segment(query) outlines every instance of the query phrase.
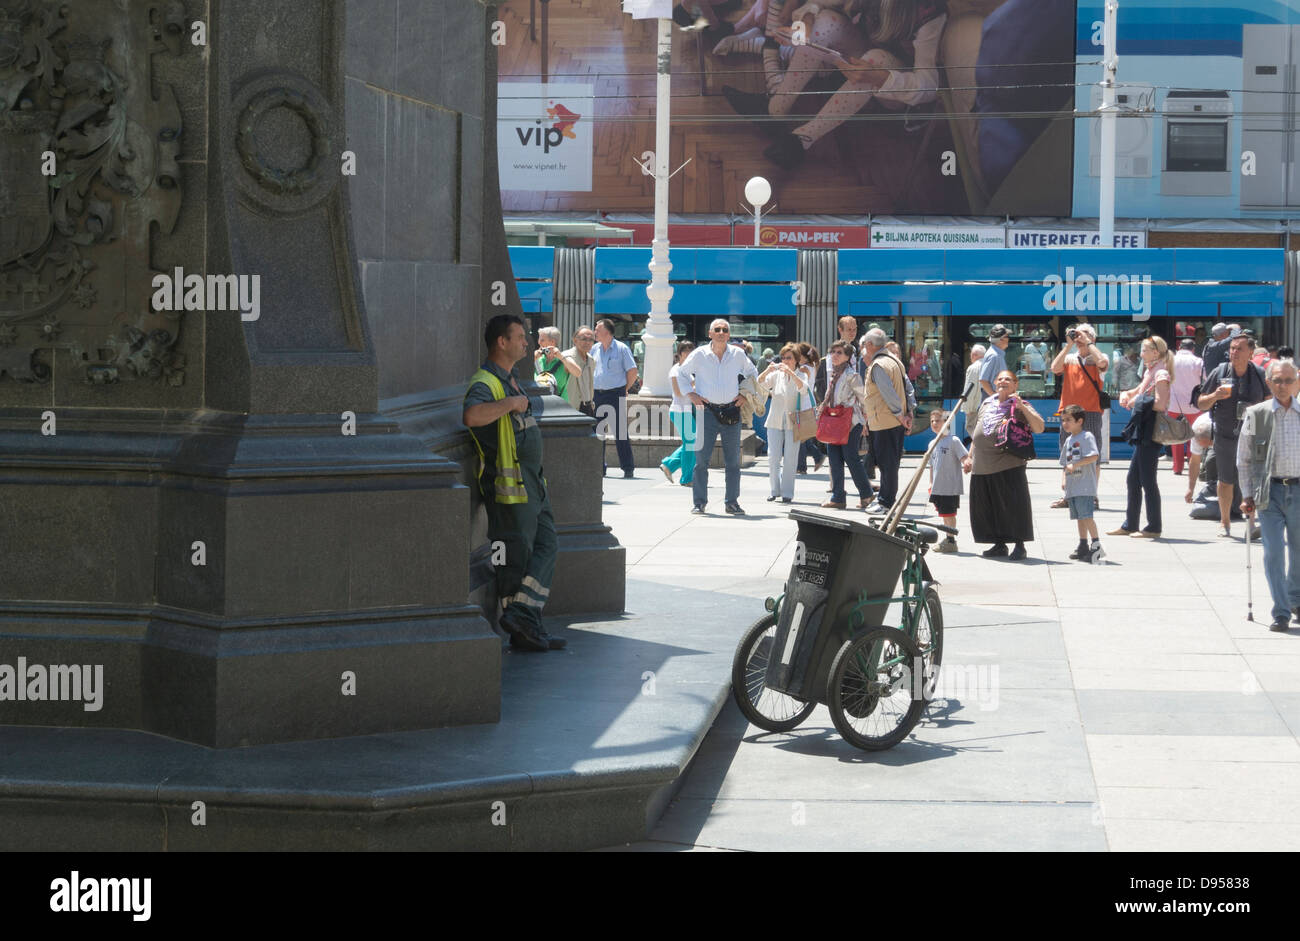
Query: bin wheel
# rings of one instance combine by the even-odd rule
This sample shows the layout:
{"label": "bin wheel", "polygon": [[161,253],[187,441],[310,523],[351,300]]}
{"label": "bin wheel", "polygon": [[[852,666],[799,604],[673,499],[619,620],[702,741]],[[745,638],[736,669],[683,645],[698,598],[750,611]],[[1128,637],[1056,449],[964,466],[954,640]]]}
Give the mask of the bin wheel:
{"label": "bin wheel", "polygon": [[858,748],[871,751],[890,748],[905,738],[918,722],[926,702],[919,682],[913,681],[913,671],[922,667],[920,650],[911,637],[894,628],[876,628],[846,642],[836,655],[828,675],[827,702],[835,727],[846,741]]}
{"label": "bin wheel", "polygon": [[816,707],[816,702],[806,702],[781,692],[767,688],[765,684],[767,670],[776,633],[777,615],[769,612],[749,629],[738,647],[733,663],[732,674],[733,693],[740,710],[751,723],[771,732],[784,732],[794,729],[808,717]]}
{"label": "bin wheel", "polygon": [[927,703],[931,701],[937,688],[943,649],[943,619],[941,602],[936,588],[927,585],[924,591],[924,603],[918,606],[914,623],[915,627],[914,636],[923,661],[922,692]]}

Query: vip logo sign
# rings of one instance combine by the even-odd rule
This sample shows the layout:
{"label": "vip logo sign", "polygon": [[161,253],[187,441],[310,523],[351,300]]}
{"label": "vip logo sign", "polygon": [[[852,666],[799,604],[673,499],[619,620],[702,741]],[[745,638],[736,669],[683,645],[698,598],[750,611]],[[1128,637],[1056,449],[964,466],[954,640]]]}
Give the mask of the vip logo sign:
{"label": "vip logo sign", "polygon": [[592,186],[592,170],[594,127],[594,98],[592,85],[521,83],[498,84],[498,158],[502,190],[590,192]]}
{"label": "vip logo sign", "polygon": [[1043,279],[1042,284],[1045,289],[1042,305],[1045,310],[1056,314],[1075,311],[1130,312],[1134,321],[1150,320],[1152,281],[1150,275],[1098,274],[1077,274],[1071,265],[1066,268],[1065,279],[1053,273]]}

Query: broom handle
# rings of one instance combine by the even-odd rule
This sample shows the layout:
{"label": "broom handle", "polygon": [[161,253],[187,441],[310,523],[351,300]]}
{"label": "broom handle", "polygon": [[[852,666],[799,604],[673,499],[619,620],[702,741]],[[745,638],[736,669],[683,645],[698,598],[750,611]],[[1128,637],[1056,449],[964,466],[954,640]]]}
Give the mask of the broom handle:
{"label": "broom handle", "polygon": [[976,382],[971,382],[966,387],[949,414],[940,430],[927,449],[911,480],[901,496],[896,500],[885,519],[884,532],[890,535],[894,533],[916,489],[923,471],[928,465],[932,453],[939,441],[946,436],[957,412],[976,387]]}

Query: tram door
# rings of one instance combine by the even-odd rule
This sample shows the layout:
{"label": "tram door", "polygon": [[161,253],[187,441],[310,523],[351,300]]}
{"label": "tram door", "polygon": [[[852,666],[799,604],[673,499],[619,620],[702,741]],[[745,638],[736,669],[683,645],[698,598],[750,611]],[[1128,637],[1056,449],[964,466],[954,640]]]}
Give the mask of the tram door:
{"label": "tram door", "polygon": [[[850,312],[859,322],[860,331],[865,331],[874,324],[879,326],[889,338],[897,342],[906,373],[913,385],[917,401],[917,410],[913,433],[904,440],[907,451],[923,450],[932,436],[929,430],[928,412],[945,406],[945,397],[951,399],[960,394],[960,376],[954,380],[956,365],[952,360],[953,349],[948,345],[950,304],[946,302],[910,302],[856,302],[851,304]],[[950,384],[957,385],[957,391],[951,391]]]}

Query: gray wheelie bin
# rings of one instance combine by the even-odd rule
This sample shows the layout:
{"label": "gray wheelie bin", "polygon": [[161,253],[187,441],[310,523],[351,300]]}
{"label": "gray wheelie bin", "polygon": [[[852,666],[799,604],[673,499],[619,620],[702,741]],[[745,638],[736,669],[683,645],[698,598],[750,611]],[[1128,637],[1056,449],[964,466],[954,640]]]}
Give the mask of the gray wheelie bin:
{"label": "gray wheelie bin", "polygon": [[826,702],[826,683],[833,658],[849,637],[881,625],[889,606],[881,603],[862,608],[863,622],[854,632],[850,632],[850,612],[864,590],[869,598],[892,598],[912,547],[907,541],[871,527],[863,520],[793,509],[789,516],[798,523],[798,539],[802,546],[802,559],[798,551],[787,582],[766,677],[766,686],[805,701]]}

